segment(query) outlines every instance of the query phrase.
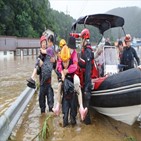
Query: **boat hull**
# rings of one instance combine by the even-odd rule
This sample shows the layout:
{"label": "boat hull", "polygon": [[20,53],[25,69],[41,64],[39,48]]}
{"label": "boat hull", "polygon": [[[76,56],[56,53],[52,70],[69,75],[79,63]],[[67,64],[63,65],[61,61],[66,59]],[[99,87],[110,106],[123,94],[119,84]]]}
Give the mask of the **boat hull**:
{"label": "boat hull", "polygon": [[132,69],[127,71],[126,71],[110,77],[104,80],[100,86],[98,90],[92,90],[92,94],[91,98],[90,105],[100,113],[101,113],[115,119],[119,121],[121,121],[130,125],[132,125],[140,114],[141,112],[141,71],[138,69]]}
{"label": "boat hull", "polygon": [[118,121],[120,121],[129,125],[133,125],[133,124],[137,119],[138,117],[141,113],[141,104],[139,105],[130,106],[120,107],[110,107],[112,108],[97,107],[93,106],[94,110],[95,109],[100,113],[110,117]]}
{"label": "boat hull", "polygon": [[93,91],[92,90],[92,94],[90,104],[93,106],[100,107],[104,107],[108,108],[113,107],[122,107],[127,106],[140,105],[141,103],[141,83],[136,83],[138,84],[135,84],[123,87],[110,89],[110,90]]}

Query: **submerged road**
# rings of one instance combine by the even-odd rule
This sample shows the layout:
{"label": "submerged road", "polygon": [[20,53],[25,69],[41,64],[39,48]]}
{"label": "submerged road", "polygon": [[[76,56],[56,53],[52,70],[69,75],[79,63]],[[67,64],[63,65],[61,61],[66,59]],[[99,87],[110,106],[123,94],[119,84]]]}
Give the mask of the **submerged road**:
{"label": "submerged road", "polygon": [[[77,125],[73,127],[69,126],[65,128],[62,127],[62,114],[58,117],[49,118],[50,135],[48,139],[50,141],[86,141],[86,140],[91,141],[116,141],[129,140],[129,138],[134,137],[137,141],[141,141],[141,129],[138,127],[140,123],[136,123],[132,126],[130,126],[120,122],[118,122],[108,117],[102,115],[92,110],[91,113],[92,121],[92,125],[86,125],[80,121],[79,115],[78,113],[77,120]],[[26,87],[26,79],[31,75],[34,65],[35,57],[30,57],[24,56],[24,58],[17,57],[11,60],[0,60],[0,64],[2,64],[0,70],[0,115],[12,104],[19,95]],[[43,125],[43,123],[47,116],[53,114],[48,112],[48,109],[46,109],[46,115],[42,116],[40,113],[40,110],[38,102],[38,92],[34,94],[32,99],[30,103],[27,107],[23,115],[20,119],[16,127],[13,131],[11,136],[11,140],[22,141],[31,141],[40,131]],[[57,81],[56,76],[53,72],[52,83],[55,94],[57,91]],[[34,139],[38,141],[38,138]]]}

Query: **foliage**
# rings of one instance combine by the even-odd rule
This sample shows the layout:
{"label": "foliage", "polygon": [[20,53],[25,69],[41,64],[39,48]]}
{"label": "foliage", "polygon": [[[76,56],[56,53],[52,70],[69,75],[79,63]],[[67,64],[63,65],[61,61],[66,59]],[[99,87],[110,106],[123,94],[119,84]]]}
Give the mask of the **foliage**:
{"label": "foliage", "polygon": [[129,137],[124,138],[125,141],[136,141],[135,137],[131,136]]}
{"label": "foliage", "polygon": [[40,141],[45,141],[49,136],[49,132],[50,128],[49,127],[48,120],[54,116],[49,115],[51,116],[47,116],[43,124],[43,126],[41,130],[32,140],[33,141],[38,137]]}
{"label": "foliage", "polygon": [[0,25],[0,35],[6,35],[22,37],[39,37],[42,33],[45,28],[49,28],[47,24],[49,20],[49,18],[47,18],[49,13],[50,7],[48,0],[39,0],[41,1],[35,0],[16,0],[12,1],[2,0],[0,2],[0,20],[1,18]]}
{"label": "foliage", "polygon": [[[21,37],[40,37],[42,33],[45,29],[49,29],[53,31],[58,36],[57,40],[59,41],[63,37],[66,41],[68,38],[69,34],[71,31],[71,26],[75,19],[73,19],[70,15],[51,9],[50,5],[49,0],[18,0],[9,1],[5,0],[1,0],[0,3],[0,35],[14,36]],[[141,32],[141,9],[137,7],[127,7],[125,8],[117,8],[109,11],[106,13],[122,16],[125,20],[125,25],[124,27],[126,32],[131,34],[133,36],[137,37],[141,37],[140,30]],[[100,36],[99,32],[96,28],[88,26],[91,32],[91,41],[97,42],[99,41],[101,36]],[[117,30],[113,31],[108,31],[105,35],[109,37],[114,40],[115,35],[118,39],[119,38],[124,35],[121,31]],[[85,27],[82,26],[78,27],[77,32],[81,32],[81,30]],[[118,35],[116,34],[114,33],[118,33]]]}

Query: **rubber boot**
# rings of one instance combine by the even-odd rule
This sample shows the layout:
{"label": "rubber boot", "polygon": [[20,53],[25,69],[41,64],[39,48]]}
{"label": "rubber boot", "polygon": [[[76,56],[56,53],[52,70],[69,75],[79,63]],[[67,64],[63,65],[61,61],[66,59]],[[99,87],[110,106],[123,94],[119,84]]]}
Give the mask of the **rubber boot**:
{"label": "rubber boot", "polygon": [[87,125],[91,124],[91,120],[89,110],[84,120],[84,123]]}
{"label": "rubber boot", "polygon": [[76,125],[76,118],[72,116],[70,116],[71,125]]}
{"label": "rubber boot", "polygon": [[68,124],[68,111],[66,111],[64,112],[63,121],[63,127],[66,127]]}

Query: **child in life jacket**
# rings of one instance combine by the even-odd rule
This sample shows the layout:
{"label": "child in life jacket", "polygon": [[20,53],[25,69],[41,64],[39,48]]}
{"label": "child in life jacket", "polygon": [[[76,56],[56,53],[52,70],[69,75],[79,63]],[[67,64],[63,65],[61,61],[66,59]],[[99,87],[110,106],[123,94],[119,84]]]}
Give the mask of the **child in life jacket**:
{"label": "child in life jacket", "polygon": [[62,61],[61,63],[62,69],[63,70],[59,73],[61,73],[63,85],[62,86],[63,93],[62,104],[63,120],[63,125],[64,127],[68,125],[69,121],[68,122],[69,112],[70,114],[70,121],[72,125],[75,125],[76,123],[77,107],[77,98],[76,94],[74,90],[73,78],[76,70],[78,68],[73,68],[70,73],[68,73],[68,69],[73,63],[71,59],[70,50],[66,45],[62,48],[60,56]]}

